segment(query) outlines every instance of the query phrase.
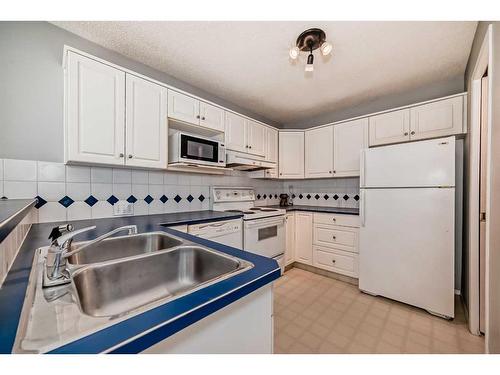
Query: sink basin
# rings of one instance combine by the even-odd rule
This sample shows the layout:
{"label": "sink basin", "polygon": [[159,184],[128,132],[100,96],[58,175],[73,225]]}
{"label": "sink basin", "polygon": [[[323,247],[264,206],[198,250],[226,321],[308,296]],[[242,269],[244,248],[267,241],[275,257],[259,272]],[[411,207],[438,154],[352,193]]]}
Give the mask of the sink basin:
{"label": "sink basin", "polygon": [[[153,232],[133,235],[109,238],[88,247],[68,258],[68,262],[73,265],[80,265],[103,262],[143,254],[150,253],[175,247],[181,245],[182,241],[161,232]],[[85,242],[74,243],[73,247],[77,247],[85,244]]]}
{"label": "sink basin", "polygon": [[114,316],[122,314],[161,299],[171,299],[194,290],[201,286],[216,282],[235,273],[251,267],[251,263],[205,248],[194,246],[182,246],[169,251],[107,263],[89,265],[75,271],[71,277],[82,312],[88,315],[99,317]]}

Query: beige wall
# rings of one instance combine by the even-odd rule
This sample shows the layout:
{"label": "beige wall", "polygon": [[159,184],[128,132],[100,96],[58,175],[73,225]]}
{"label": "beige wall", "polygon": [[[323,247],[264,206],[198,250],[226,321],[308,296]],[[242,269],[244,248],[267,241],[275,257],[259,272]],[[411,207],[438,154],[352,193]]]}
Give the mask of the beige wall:
{"label": "beige wall", "polygon": [[[487,329],[487,344],[490,353],[500,353],[500,230],[500,113],[500,22],[480,22],[477,30],[467,68],[465,77],[467,88],[470,89],[470,79],[474,65],[477,59],[480,47],[490,23],[493,27],[492,38],[492,62],[488,73],[492,96],[491,121],[492,125],[491,132],[491,163],[490,168],[491,174],[490,178],[491,186],[490,198],[489,235],[489,279],[488,283],[489,291],[489,323]],[[464,294],[468,296],[467,289]]]}

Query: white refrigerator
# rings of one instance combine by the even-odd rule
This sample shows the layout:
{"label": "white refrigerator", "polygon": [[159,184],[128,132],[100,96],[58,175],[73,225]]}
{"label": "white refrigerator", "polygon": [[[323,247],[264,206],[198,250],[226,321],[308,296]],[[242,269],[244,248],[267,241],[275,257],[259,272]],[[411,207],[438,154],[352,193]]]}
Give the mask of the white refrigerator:
{"label": "white refrigerator", "polygon": [[455,225],[455,137],[444,138],[366,149],[361,154],[360,201],[359,289],[370,294],[382,296],[422,308],[436,315],[454,318],[454,267]]}

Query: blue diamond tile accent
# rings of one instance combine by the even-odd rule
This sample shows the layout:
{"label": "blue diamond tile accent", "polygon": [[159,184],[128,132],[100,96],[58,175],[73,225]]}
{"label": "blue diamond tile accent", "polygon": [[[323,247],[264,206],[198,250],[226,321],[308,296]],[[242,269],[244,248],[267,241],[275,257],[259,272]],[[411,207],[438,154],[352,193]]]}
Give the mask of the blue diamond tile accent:
{"label": "blue diamond tile accent", "polygon": [[205,198],[202,194],[197,198],[202,202],[206,199]]}
{"label": "blue diamond tile accent", "polygon": [[334,200],[338,200],[339,198],[339,197],[336,193],[333,197]]}
{"label": "blue diamond tile accent", "polygon": [[144,199],[144,201],[148,204],[149,204],[155,199],[149,195],[147,195]]}
{"label": "blue diamond tile accent", "polygon": [[356,201],[359,201],[360,198],[359,195],[355,195],[354,198]]}
{"label": "blue diamond tile accent", "polygon": [[266,199],[267,197],[267,195],[265,193],[263,196],[263,199]]}
{"label": "blue diamond tile accent", "polygon": [[132,195],[127,198],[127,202],[131,203],[132,204],[136,202],[137,202],[137,198],[133,195]]}
{"label": "blue diamond tile accent", "polygon": [[58,202],[63,206],[67,208],[67,207],[71,206],[74,202],[74,200],[67,196],[61,198]]}
{"label": "blue diamond tile accent", "polygon": [[160,197],[160,201],[165,204],[168,200],[168,197],[164,195],[163,195]]}
{"label": "blue diamond tile accent", "polygon": [[292,199],[294,199],[296,197],[295,194],[292,194]]}
{"label": "blue diamond tile accent", "polygon": [[322,197],[326,200],[330,199],[329,198],[328,194],[326,194]]}
{"label": "blue diamond tile accent", "polygon": [[299,194],[299,199],[302,199],[303,197],[303,195],[301,194]]}
{"label": "blue diamond tile accent", "polygon": [[97,203],[98,201],[98,199],[91,195],[86,199],[83,201],[91,207]]}
{"label": "blue diamond tile accent", "polygon": [[277,199],[278,197],[277,193],[276,195],[275,193],[274,198]]}
{"label": "blue diamond tile accent", "polygon": [[40,208],[46,204],[48,202],[39,196],[36,196],[37,204],[36,202],[35,208],[39,209]]}
{"label": "blue diamond tile accent", "polygon": [[311,198],[311,195],[309,194],[307,194],[306,198],[309,199]]}
{"label": "blue diamond tile accent", "polygon": [[178,195],[177,194],[174,198],[175,202],[178,203],[182,200],[182,199],[183,198]]}
{"label": "blue diamond tile accent", "polygon": [[257,196],[257,199],[260,199],[261,197],[261,195],[259,193]]}
{"label": "blue diamond tile accent", "polygon": [[194,199],[195,198],[191,195],[188,195],[188,197],[186,199],[191,203]]}
{"label": "blue diamond tile accent", "polygon": [[112,205],[116,204],[119,200],[116,196],[112,195],[107,199],[107,202]]}
{"label": "blue diamond tile accent", "polygon": [[320,197],[317,193],[314,197],[317,201]]}
{"label": "blue diamond tile accent", "polygon": [[344,195],[343,198],[343,199],[347,201],[349,198],[349,196],[348,195]]}

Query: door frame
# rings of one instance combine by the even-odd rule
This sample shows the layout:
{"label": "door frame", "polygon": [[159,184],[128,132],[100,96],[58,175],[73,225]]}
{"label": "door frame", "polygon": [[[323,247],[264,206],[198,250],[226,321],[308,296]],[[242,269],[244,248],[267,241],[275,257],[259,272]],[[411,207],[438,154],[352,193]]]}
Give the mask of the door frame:
{"label": "door frame", "polygon": [[[480,137],[481,115],[481,80],[488,67],[492,67],[492,25],[489,24],[469,82],[470,91],[469,100],[470,116],[469,139],[469,189],[468,218],[468,255],[469,260],[468,271],[468,296],[469,300],[468,307],[468,323],[470,332],[479,336],[480,332],[479,324],[480,312],[479,252],[479,217],[480,211],[479,202],[480,192],[479,188],[480,182]],[[489,308],[489,225],[491,175],[490,171],[491,165],[491,117],[492,103],[491,84],[488,88],[488,109],[487,130],[488,134],[486,198],[487,211],[486,222],[485,265],[485,322],[486,352],[488,352]]]}

